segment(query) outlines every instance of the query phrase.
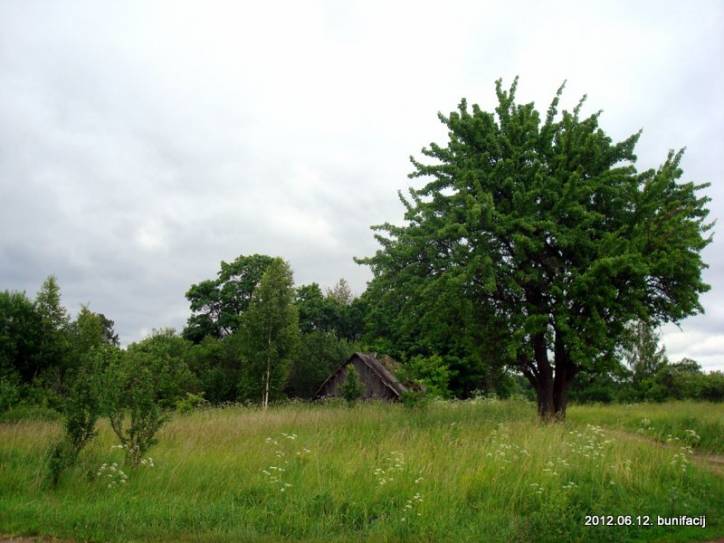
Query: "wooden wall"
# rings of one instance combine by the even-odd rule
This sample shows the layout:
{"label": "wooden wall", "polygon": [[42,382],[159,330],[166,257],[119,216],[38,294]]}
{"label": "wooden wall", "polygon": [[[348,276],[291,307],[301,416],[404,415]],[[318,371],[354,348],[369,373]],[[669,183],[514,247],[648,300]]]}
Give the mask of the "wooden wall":
{"label": "wooden wall", "polygon": [[[371,399],[398,400],[397,395],[386,386],[375,372],[366,365],[359,357],[355,356],[350,363],[356,368],[363,391],[362,399]],[[342,396],[342,388],[347,378],[349,364],[340,369],[326,384],[322,392],[322,396]]]}

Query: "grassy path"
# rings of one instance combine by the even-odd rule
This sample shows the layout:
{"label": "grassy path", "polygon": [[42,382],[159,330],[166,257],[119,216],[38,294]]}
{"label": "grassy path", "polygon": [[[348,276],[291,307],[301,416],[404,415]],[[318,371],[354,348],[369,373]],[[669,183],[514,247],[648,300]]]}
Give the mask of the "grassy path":
{"label": "grassy path", "polygon": [[[672,451],[678,451],[681,447],[639,434],[610,428],[606,428],[606,433],[618,439],[627,440],[640,443],[645,443],[654,447],[665,448]],[[724,476],[724,455],[713,454],[694,450],[691,456],[692,461],[698,465],[715,473],[720,476]]]}

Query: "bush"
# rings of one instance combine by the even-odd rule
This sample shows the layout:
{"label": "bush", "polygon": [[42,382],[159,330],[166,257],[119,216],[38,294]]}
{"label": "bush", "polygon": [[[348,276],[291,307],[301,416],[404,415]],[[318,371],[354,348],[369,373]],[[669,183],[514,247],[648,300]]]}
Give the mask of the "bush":
{"label": "bush", "polygon": [[720,371],[716,371],[703,375],[701,381],[698,397],[699,399],[718,402],[724,401],[724,374]]}
{"label": "bush", "polygon": [[128,355],[142,359],[152,360],[153,374],[151,378],[154,397],[161,407],[165,409],[174,409],[177,401],[184,398],[188,392],[198,392],[198,383],[194,375],[189,368],[187,361],[192,346],[191,342],[176,335],[172,329],[154,330],[152,335],[128,347]]}
{"label": "bush", "polygon": [[449,388],[451,373],[448,365],[442,357],[437,355],[427,357],[423,356],[417,356],[413,357],[401,367],[400,376],[403,381],[410,381],[421,384],[430,396],[438,397],[447,399],[451,396]]}
{"label": "bush", "polygon": [[408,408],[421,408],[426,407],[434,396],[432,396],[424,391],[420,390],[408,390],[401,395],[401,400],[404,406]]}
{"label": "bush", "polygon": [[17,404],[20,396],[20,390],[16,379],[13,379],[9,377],[0,377],[0,414]]}
{"label": "bush", "polygon": [[186,397],[182,399],[177,400],[176,405],[176,411],[183,414],[187,414],[196,409],[208,406],[209,402],[204,398],[203,393],[200,394],[186,393]]}
{"label": "bush", "polygon": [[66,398],[63,405],[64,425],[65,433],[61,441],[54,446],[50,453],[48,464],[50,484],[56,486],[63,471],[75,464],[81,451],[90,440],[96,436],[95,425],[101,413],[102,375],[103,369],[120,356],[120,352],[117,348],[109,346],[95,347],[83,356],[82,364],[73,374]]}
{"label": "bush", "polygon": [[351,363],[347,370],[347,376],[342,388],[342,396],[350,406],[362,397],[362,388],[360,384],[356,368]]}
{"label": "bush", "polygon": [[104,374],[105,404],[104,408],[109,418],[111,426],[125,451],[127,463],[132,467],[137,467],[150,447],[157,442],[155,435],[167,419],[162,407],[167,400],[165,394],[167,387],[164,379],[175,377],[162,370],[168,370],[166,357],[135,349],[124,353],[110,364]]}

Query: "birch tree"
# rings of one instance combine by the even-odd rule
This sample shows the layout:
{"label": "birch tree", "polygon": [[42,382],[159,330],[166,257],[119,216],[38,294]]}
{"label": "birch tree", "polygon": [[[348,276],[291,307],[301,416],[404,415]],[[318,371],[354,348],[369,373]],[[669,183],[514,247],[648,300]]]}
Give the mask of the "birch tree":
{"label": "birch tree", "polygon": [[249,308],[244,314],[242,331],[244,338],[243,344],[244,364],[240,386],[240,396],[253,401],[259,400],[265,409],[271,400],[281,395],[290,364],[297,348],[299,339],[298,314],[294,302],[293,276],[289,266],[282,258],[275,258],[269,265],[254,292]]}

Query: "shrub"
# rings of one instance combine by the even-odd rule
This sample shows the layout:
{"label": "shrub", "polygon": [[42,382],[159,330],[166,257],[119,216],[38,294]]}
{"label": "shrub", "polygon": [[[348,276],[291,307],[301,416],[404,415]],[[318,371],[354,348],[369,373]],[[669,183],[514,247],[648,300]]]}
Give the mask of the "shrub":
{"label": "shrub", "polygon": [[720,402],[724,400],[724,374],[720,371],[716,371],[703,375],[701,379],[701,383],[698,397],[704,400]]}
{"label": "shrub", "polygon": [[20,394],[20,390],[16,379],[9,377],[0,377],[0,412],[3,412],[7,410],[11,407],[17,404]]}
{"label": "shrub", "polygon": [[342,388],[342,395],[350,406],[362,397],[362,388],[359,381],[356,368],[350,364],[347,370],[347,376]]}
{"label": "shrub", "polygon": [[102,388],[101,377],[103,368],[119,357],[120,353],[116,347],[104,346],[93,349],[83,357],[82,365],[74,372],[63,406],[64,424],[65,433],[61,441],[52,448],[48,459],[49,478],[51,485],[56,486],[63,471],[75,464],[81,451],[90,440],[96,435],[95,426],[101,412],[101,400]]}
{"label": "shrub", "polygon": [[117,436],[126,454],[126,460],[131,467],[137,467],[148,449],[157,442],[155,435],[167,419],[162,410],[162,403],[166,398],[164,394],[166,388],[162,380],[169,375],[159,369],[167,369],[164,358],[142,350],[129,350],[111,363],[104,374],[105,402],[105,410],[109,418],[112,429]]}
{"label": "shrub", "polygon": [[204,397],[203,393],[198,394],[186,393],[186,397],[182,399],[177,400],[176,405],[176,410],[180,413],[185,414],[189,413],[195,409],[207,406],[209,403]]}
{"label": "shrub", "polygon": [[451,373],[448,363],[441,356],[435,355],[425,357],[418,355],[410,359],[402,368],[400,374],[403,381],[411,381],[422,384],[427,393],[431,396],[443,398],[450,398],[450,394],[449,385]]}

